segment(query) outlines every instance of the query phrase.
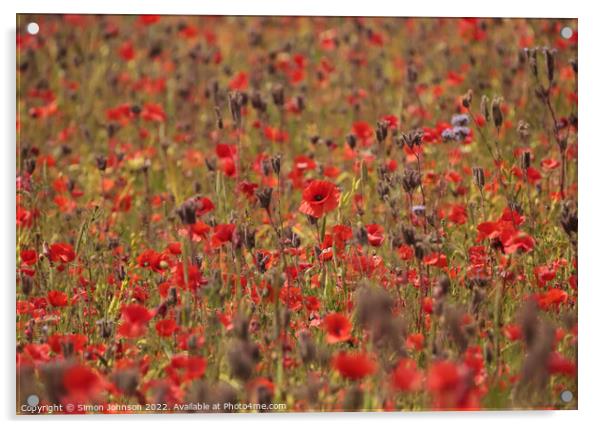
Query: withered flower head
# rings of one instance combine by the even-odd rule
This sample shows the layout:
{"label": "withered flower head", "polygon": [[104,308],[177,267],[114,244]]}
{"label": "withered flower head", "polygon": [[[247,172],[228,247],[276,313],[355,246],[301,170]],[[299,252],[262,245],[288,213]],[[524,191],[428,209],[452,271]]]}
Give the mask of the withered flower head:
{"label": "withered flower head", "polygon": [[413,193],[417,187],[421,184],[421,179],[420,174],[417,170],[409,169],[405,169],[402,179],[402,185],[406,193]]}
{"label": "withered flower head", "polygon": [[258,200],[261,207],[266,210],[269,210],[270,207],[273,190],[272,188],[263,188],[257,191],[256,192],[256,196]]}
{"label": "withered flower head", "polygon": [[180,218],[183,224],[190,225],[196,223],[196,212],[197,206],[195,200],[192,198],[185,201],[176,211],[177,214]]}

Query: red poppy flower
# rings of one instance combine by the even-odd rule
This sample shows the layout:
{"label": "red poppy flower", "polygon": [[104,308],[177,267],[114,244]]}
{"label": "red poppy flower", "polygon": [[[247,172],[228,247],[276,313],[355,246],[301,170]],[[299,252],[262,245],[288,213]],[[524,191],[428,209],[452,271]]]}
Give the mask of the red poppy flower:
{"label": "red poppy flower", "polygon": [[399,256],[402,260],[406,260],[406,261],[412,258],[414,254],[413,248],[410,246],[406,245],[402,245],[398,248],[398,252]]}
{"label": "red poppy flower", "polygon": [[81,397],[88,397],[99,391],[101,388],[101,378],[94,370],[85,365],[77,364],[67,370],[63,376],[63,384],[69,395]]}
{"label": "red poppy flower", "polygon": [[323,326],[327,333],[327,342],[331,344],[334,343],[350,340],[351,336],[352,325],[347,318],[347,317],[342,314],[338,313],[333,313],[326,316],[323,321]]}
{"label": "red poppy flower", "polygon": [[48,300],[52,306],[57,307],[63,307],[67,305],[68,305],[68,296],[63,292],[55,290],[52,290],[48,292]]}
{"label": "red poppy flower", "polygon": [[356,353],[348,353],[343,351],[335,356],[332,363],[333,367],[344,377],[353,380],[359,380],[374,373],[377,367],[375,362],[365,354],[360,352]]}
{"label": "red poppy flower", "polygon": [[421,333],[413,333],[415,334],[410,334],[406,339],[406,347],[411,350],[421,351],[424,346],[424,335]]}
{"label": "red poppy flower", "polygon": [[82,334],[68,334],[64,335],[58,334],[54,334],[49,337],[48,342],[53,352],[57,353],[62,353],[68,350],[77,353],[83,351],[84,347],[88,340],[87,336]]}
{"label": "red poppy flower", "polygon": [[335,184],[327,181],[318,180],[314,180],[305,189],[302,194],[302,201],[298,211],[314,218],[320,218],[325,214],[336,209],[338,207],[340,195],[340,191]]}
{"label": "red poppy flower", "polygon": [[366,231],[368,235],[368,241],[372,246],[377,247],[381,246],[384,241],[384,227],[380,225],[376,224],[366,225]]}
{"label": "red poppy flower", "polygon": [[231,79],[228,85],[229,89],[232,90],[240,90],[242,91],[247,89],[248,85],[248,76],[246,72],[240,71]]}
{"label": "red poppy flower", "polygon": [[416,362],[411,359],[401,359],[392,375],[392,385],[398,390],[407,392],[416,390],[420,387],[421,379],[421,372],[417,368]]}
{"label": "red poppy flower", "polygon": [[153,316],[153,313],[143,306],[138,304],[132,304],[123,307],[121,311],[122,322],[119,328],[119,334],[124,337],[129,338],[135,338],[143,335],[146,331],[146,326]]}
{"label": "red poppy flower", "polygon": [[213,247],[218,247],[222,245],[231,241],[233,237],[234,232],[237,226],[233,224],[220,224],[215,226],[213,235],[211,238],[211,243]]}
{"label": "red poppy flower", "polygon": [[56,262],[67,263],[73,261],[75,258],[75,253],[72,246],[66,243],[56,243],[49,246],[49,257],[52,262]]}
{"label": "red poppy flower", "polygon": [[168,337],[172,335],[176,331],[178,327],[176,323],[173,319],[163,319],[165,320],[158,321],[155,326],[158,334],[162,337]]}
{"label": "red poppy flower", "polygon": [[427,387],[431,393],[439,394],[456,390],[461,380],[460,371],[454,363],[447,361],[442,361],[433,363],[429,369],[427,380]]}
{"label": "red poppy flower", "polygon": [[37,253],[35,250],[31,249],[22,249],[20,253],[21,261],[26,265],[27,265],[31,266],[36,264],[37,260]]}
{"label": "red poppy flower", "polygon": [[179,383],[196,379],[201,378],[205,373],[207,363],[203,357],[182,355],[179,355],[172,357],[170,364],[167,366],[166,371],[169,376],[175,383]]}

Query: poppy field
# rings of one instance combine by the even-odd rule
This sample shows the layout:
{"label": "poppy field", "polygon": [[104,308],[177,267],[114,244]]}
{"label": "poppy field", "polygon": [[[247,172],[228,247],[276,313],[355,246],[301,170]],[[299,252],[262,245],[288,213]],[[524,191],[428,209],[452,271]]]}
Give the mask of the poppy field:
{"label": "poppy field", "polygon": [[577,234],[578,230],[577,183],[577,23],[576,19],[287,17],[112,15],[17,15],[16,340],[16,414],[398,411],[577,409]]}

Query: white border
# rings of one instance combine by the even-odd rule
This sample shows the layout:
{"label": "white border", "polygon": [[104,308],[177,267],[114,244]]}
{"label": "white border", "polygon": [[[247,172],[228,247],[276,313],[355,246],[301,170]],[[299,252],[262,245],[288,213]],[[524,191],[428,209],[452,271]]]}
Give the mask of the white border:
{"label": "white border", "polygon": [[[2,62],[0,82],[5,101],[0,106],[3,135],[0,145],[3,151],[1,172],[0,201],[5,203],[1,213],[5,239],[0,260],[2,267],[2,329],[5,346],[1,354],[3,386],[0,390],[1,413],[9,425],[40,427],[73,425],[104,428],[115,420],[137,422],[152,427],[164,426],[168,420],[179,420],[180,424],[258,427],[305,427],[320,424],[334,424],[348,428],[363,428],[372,424],[411,425],[416,428],[441,427],[446,429],[475,427],[506,428],[514,424],[543,426],[547,429],[574,427],[600,427],[601,357],[602,272],[598,270],[602,241],[600,234],[601,210],[598,195],[602,157],[602,129],[598,128],[601,122],[602,98],[600,91],[602,54],[596,41],[602,40],[600,16],[589,1],[542,1],[508,0],[493,2],[484,0],[468,2],[454,1],[430,1],[408,2],[389,0],[340,1],[336,0],[222,0],[198,2],[182,0],[161,1],[157,3],[113,0],[75,2],[67,0],[24,0],[11,4],[4,0],[0,2],[2,26]],[[579,412],[512,412],[373,414],[249,415],[229,416],[163,416],[18,418],[14,417],[14,311],[15,223],[14,192],[15,62],[14,33],[16,12],[23,13],[115,13],[279,15],[440,16],[573,17],[579,18],[580,144],[579,164],[580,208],[580,265],[579,276],[580,292],[579,334]]]}

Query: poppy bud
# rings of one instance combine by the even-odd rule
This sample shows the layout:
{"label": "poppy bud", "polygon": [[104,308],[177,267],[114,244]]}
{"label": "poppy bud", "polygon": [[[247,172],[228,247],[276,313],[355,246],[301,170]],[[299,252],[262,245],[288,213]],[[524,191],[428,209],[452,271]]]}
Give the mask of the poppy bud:
{"label": "poppy bud", "polygon": [[276,106],[281,107],[284,105],[284,87],[280,84],[276,84],[278,85],[275,85],[271,92],[273,101]]}
{"label": "poppy bud", "polygon": [[348,145],[352,150],[356,147],[357,141],[357,139],[355,135],[353,134],[348,134],[346,137],[346,142]]}
{"label": "poppy bud", "polygon": [[386,138],[388,133],[388,129],[387,124],[385,121],[378,121],[376,126],[376,130],[375,132],[377,140],[380,143],[384,142]]}
{"label": "poppy bud", "polygon": [[473,92],[472,89],[469,89],[462,99],[462,103],[463,107],[468,108],[470,107],[472,100],[473,96]]}
{"label": "poppy bud", "polygon": [[223,122],[223,117],[222,119],[220,108],[216,106],[215,109],[216,116],[216,120],[217,128],[221,130],[224,127]]}
{"label": "poppy bud", "polygon": [[277,155],[271,158],[271,162],[272,168],[275,174],[278,175],[280,174],[281,164],[281,155]]}
{"label": "poppy bud", "polygon": [[503,113],[502,113],[500,105],[502,101],[502,97],[495,97],[492,102],[491,107],[492,114],[494,122],[494,124],[498,129],[498,131],[501,126],[503,121]]}
{"label": "poppy bud", "polygon": [[29,158],[24,161],[25,170],[30,176],[35,170],[36,164],[36,160],[33,158]]}
{"label": "poppy bud", "polygon": [[239,91],[229,92],[228,96],[230,111],[236,128],[240,128],[242,119],[241,113],[242,105],[242,96]]}
{"label": "poppy bud", "polygon": [[267,105],[265,101],[261,95],[258,91],[254,91],[251,95],[250,99],[251,105],[253,108],[259,112],[265,112],[267,109]]}
{"label": "poppy bud", "polygon": [[191,225],[196,223],[196,203],[193,199],[189,199],[182,204],[176,211],[182,222],[187,225]]}

